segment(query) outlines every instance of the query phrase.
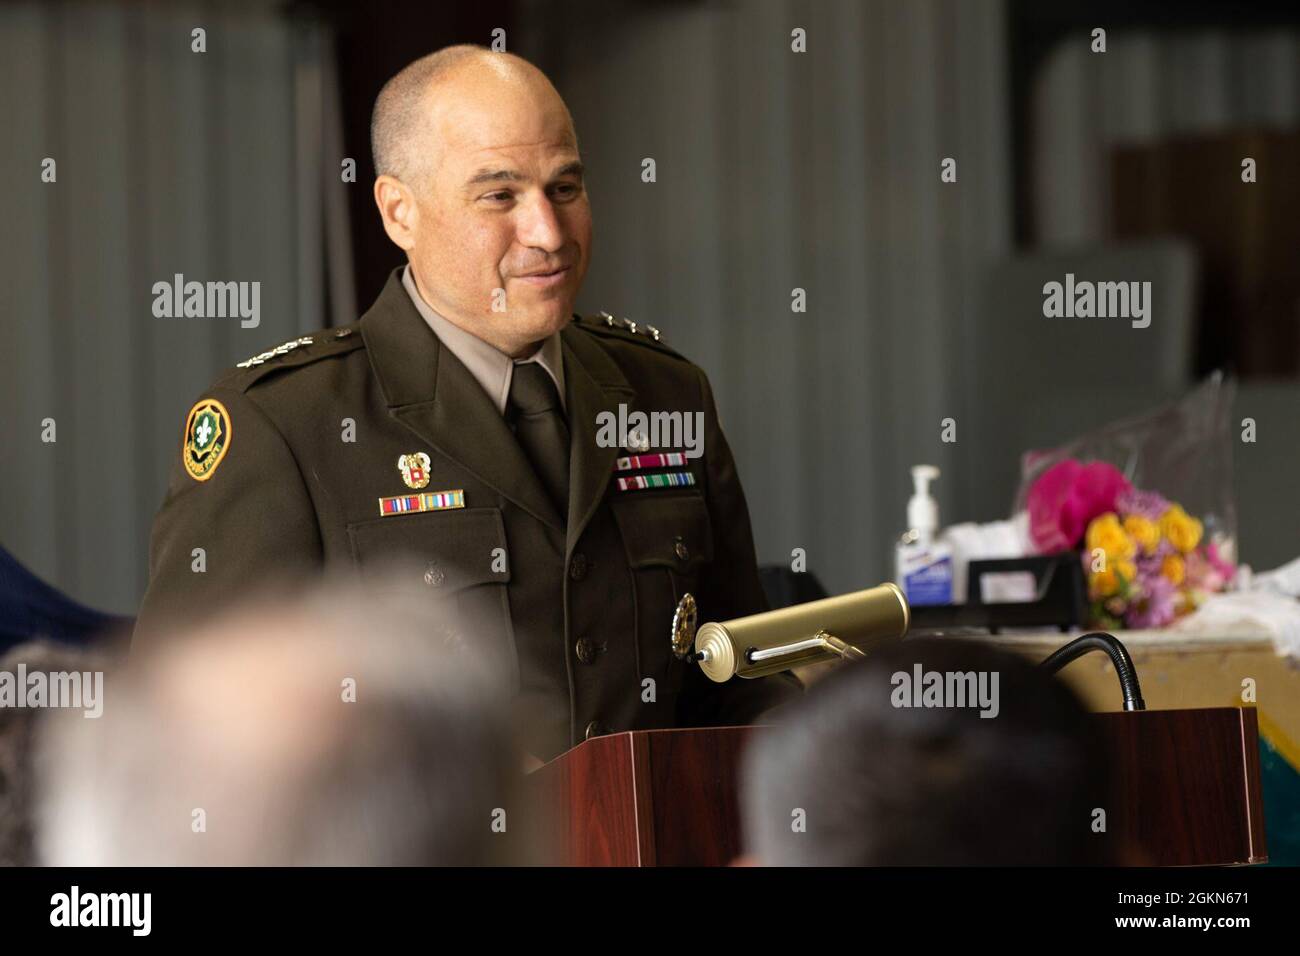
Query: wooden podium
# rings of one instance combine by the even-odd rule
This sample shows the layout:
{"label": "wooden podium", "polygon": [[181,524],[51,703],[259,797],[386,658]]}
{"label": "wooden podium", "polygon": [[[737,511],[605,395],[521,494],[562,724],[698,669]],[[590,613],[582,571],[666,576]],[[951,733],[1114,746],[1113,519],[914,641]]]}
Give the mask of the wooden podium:
{"label": "wooden podium", "polygon": [[1108,824],[1114,832],[1126,835],[1153,866],[1229,865],[1267,862],[1262,802],[1257,716],[1254,708],[1208,708],[1097,713],[1092,715],[1111,755],[1111,780],[1114,796]]}
{"label": "wooden podium", "polygon": [[[525,780],[526,825],[538,863],[584,866],[725,865],[742,853],[737,786],[742,749],[754,727],[728,727],[628,732],[590,739],[530,774]],[[1091,715],[1111,758],[1113,795],[1107,808],[1109,832],[1126,836],[1151,865],[1229,865],[1266,862],[1261,798],[1256,716],[1253,709],[1215,708],[1207,709],[1101,713]]]}

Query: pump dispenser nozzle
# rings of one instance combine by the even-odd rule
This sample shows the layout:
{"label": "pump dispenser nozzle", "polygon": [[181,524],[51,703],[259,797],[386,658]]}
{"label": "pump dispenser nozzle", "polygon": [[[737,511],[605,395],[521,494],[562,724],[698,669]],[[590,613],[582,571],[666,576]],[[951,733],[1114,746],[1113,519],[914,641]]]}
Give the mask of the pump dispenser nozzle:
{"label": "pump dispenser nozzle", "polygon": [[938,529],[939,517],[937,502],[930,496],[929,490],[930,482],[940,477],[940,471],[935,465],[923,465],[912,466],[911,471],[914,484],[914,494],[908,501],[907,516],[909,529],[917,532],[919,541],[928,541]]}

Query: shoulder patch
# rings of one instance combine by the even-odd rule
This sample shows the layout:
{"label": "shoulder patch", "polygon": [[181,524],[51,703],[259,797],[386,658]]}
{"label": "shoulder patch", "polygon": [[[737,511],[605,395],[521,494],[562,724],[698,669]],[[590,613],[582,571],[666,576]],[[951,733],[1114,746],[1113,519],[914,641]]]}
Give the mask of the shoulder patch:
{"label": "shoulder patch", "polygon": [[666,344],[659,329],[649,324],[638,323],[626,318],[614,316],[603,311],[594,316],[579,316],[576,325],[585,330],[604,337],[636,342],[673,356],[685,360],[685,357]]}
{"label": "shoulder patch", "polygon": [[206,481],[211,477],[229,450],[232,434],[231,418],[224,405],[215,399],[207,398],[199,401],[191,409],[187,417],[183,438],[182,459],[186,473],[196,481]]}

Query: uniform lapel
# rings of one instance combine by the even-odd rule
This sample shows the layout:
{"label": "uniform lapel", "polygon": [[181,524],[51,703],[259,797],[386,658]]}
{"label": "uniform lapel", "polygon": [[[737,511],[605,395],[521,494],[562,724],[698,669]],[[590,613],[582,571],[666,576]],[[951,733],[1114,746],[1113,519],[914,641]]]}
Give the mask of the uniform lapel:
{"label": "uniform lapel", "polygon": [[438,450],[461,465],[533,516],[562,532],[565,526],[501,414],[465,366],[444,346],[420,316],[400,282],[401,268],[392,273],[377,302],[361,319],[360,326],[372,365],[391,414]]}
{"label": "uniform lapel", "polygon": [[630,408],[635,404],[635,392],[615,362],[586,334],[569,325],[561,334],[565,367],[566,400],[571,437],[569,523],[567,531],[566,554],[570,553],[594,514],[609,484],[619,447],[598,447],[596,440],[598,414],[608,411],[617,417],[619,404],[624,403]]}

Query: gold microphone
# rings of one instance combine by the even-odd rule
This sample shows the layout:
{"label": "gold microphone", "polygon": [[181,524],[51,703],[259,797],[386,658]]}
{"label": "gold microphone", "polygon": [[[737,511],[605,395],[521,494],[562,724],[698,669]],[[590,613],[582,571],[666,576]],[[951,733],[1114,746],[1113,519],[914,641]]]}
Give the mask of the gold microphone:
{"label": "gold microphone", "polygon": [[696,631],[696,602],[691,594],[684,595],[673,618],[673,650],[678,657],[697,660],[705,674],[716,682],[724,682],[732,677],[755,678],[796,667],[838,658],[863,658],[867,649],[902,638],[909,628],[910,612],[905,596],[894,583],[886,583],[876,587],[728,621],[706,623]]}

